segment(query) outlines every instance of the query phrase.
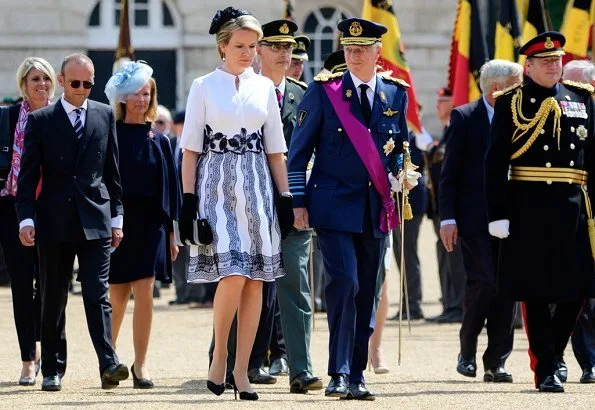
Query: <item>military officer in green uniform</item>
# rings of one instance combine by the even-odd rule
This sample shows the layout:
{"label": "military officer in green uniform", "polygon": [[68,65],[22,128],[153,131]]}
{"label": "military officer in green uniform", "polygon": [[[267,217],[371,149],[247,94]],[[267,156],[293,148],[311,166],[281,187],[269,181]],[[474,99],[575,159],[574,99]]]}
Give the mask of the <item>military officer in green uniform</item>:
{"label": "military officer in green uniform", "polygon": [[[595,152],[593,86],[565,81],[561,83],[564,36],[556,32],[545,32],[528,41],[519,51],[526,56],[526,83],[501,92],[496,101],[489,146],[485,164],[489,233],[502,239],[498,269],[499,291],[506,297],[523,302],[523,310],[530,349],[531,367],[535,374],[535,387],[542,392],[564,392],[559,376],[558,367],[585,297],[595,294],[595,276],[589,229],[593,223],[591,204],[595,190]],[[552,315],[549,304],[556,305]]]}

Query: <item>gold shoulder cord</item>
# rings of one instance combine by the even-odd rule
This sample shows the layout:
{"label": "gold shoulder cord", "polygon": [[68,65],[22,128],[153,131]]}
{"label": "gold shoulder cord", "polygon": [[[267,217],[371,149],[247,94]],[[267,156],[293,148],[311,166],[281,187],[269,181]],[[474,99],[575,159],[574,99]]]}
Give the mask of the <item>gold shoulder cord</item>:
{"label": "gold shoulder cord", "polygon": [[[535,129],[524,145],[511,156],[511,160],[518,158],[525,153],[534,143],[541,133],[549,115],[553,110],[554,116],[554,123],[553,125],[554,137],[557,138],[558,149],[560,149],[560,126],[561,110],[556,99],[552,97],[547,98],[542,102],[540,107],[534,117],[530,119],[525,117],[522,113],[522,90],[518,89],[511,101],[511,106],[513,122],[516,128],[511,139],[513,143],[521,138],[533,128]],[[522,124],[519,120],[519,115],[521,119],[526,124]]]}

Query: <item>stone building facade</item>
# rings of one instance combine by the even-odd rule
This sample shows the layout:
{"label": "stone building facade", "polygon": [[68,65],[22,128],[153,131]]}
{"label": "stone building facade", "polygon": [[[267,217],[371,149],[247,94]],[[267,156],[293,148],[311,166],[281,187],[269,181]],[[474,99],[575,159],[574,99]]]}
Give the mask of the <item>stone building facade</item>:
{"label": "stone building facade", "polygon": [[[120,0],[0,0],[0,96],[18,95],[14,77],[17,66],[27,56],[36,55],[46,58],[57,70],[64,55],[75,52],[87,52],[96,64],[96,86],[93,92],[95,98],[104,99],[103,87],[111,72],[114,49],[117,43]],[[161,102],[174,109],[184,109],[188,91],[193,79],[210,71],[220,63],[213,37],[208,34],[211,19],[217,9],[230,5],[250,10],[262,23],[283,17],[284,9],[283,0],[150,0],[130,0],[132,42],[137,58],[147,60],[155,69]],[[393,0],[393,5],[398,17],[408,60],[420,101],[425,107],[424,126],[433,133],[439,133],[440,128],[435,116],[435,90],[446,83],[450,41],[457,4],[456,0]],[[294,18],[300,29],[315,40],[305,76],[307,81],[320,69],[323,58],[336,47],[335,25],[341,18],[361,15],[362,0],[294,0]]]}

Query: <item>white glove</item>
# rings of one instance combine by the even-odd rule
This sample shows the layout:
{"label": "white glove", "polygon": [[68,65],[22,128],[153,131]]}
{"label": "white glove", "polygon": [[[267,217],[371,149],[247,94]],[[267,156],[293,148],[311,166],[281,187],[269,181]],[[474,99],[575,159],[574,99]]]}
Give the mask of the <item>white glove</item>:
{"label": "white glove", "polygon": [[422,126],[422,129],[420,133],[415,133],[415,141],[416,147],[420,149],[422,151],[426,151],[429,145],[433,143],[433,139],[429,133]]}
{"label": "white glove", "polygon": [[408,189],[411,189],[418,185],[418,180],[422,175],[421,173],[410,169],[409,170],[408,168],[406,178],[403,171],[402,170],[399,174],[399,178],[398,179],[401,186],[403,185],[405,178],[405,182],[411,187]]}
{"label": "white glove", "polygon": [[394,177],[392,173],[389,173],[388,178],[389,176],[389,180],[391,187],[391,191],[396,193],[401,192],[401,185],[398,179]]}
{"label": "white glove", "polygon": [[509,235],[509,220],[506,219],[494,221],[489,223],[488,228],[491,235],[498,238],[503,239],[507,238]]}

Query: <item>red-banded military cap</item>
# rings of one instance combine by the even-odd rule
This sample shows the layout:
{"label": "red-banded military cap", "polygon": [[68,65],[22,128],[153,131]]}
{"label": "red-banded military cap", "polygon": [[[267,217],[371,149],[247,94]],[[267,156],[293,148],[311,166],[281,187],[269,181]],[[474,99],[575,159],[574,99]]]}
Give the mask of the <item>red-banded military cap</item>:
{"label": "red-banded military cap", "polygon": [[566,40],[563,34],[554,31],[550,31],[539,34],[528,41],[519,49],[519,53],[528,57],[538,58],[542,58],[556,56],[562,56],[566,54],[563,50]]}

